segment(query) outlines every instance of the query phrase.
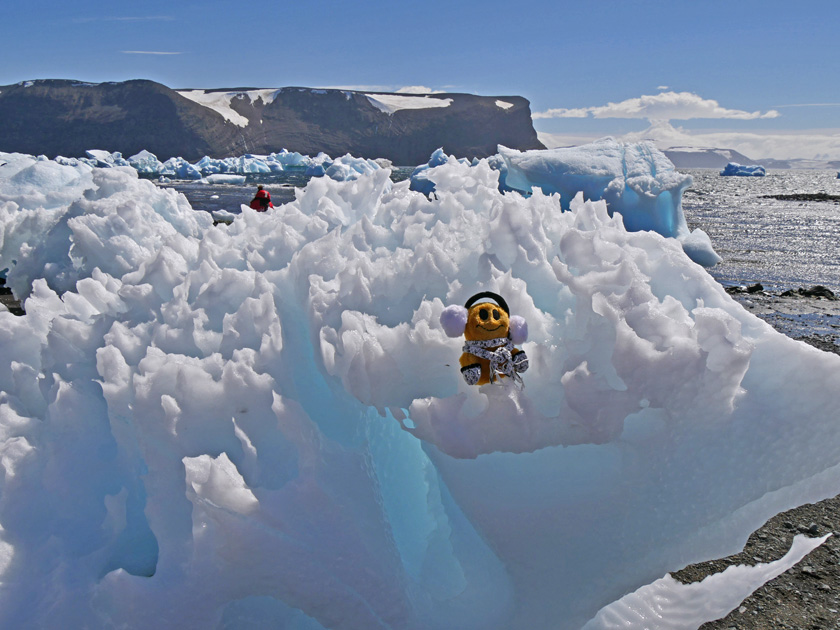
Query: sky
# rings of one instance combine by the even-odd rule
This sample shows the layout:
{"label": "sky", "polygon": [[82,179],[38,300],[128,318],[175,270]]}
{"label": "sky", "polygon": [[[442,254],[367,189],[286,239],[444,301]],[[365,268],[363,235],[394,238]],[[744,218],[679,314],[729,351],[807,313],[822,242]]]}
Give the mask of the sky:
{"label": "sky", "polygon": [[73,79],[92,82],[150,79],[173,88],[330,87],[385,91],[464,92],[492,96],[519,95],[529,99],[536,129],[549,146],[568,146],[610,135],[624,140],[655,139],[663,149],[672,146],[707,146],[736,149],[753,158],[840,160],[840,5],[834,0],[765,1],[758,3],[706,0],[521,0],[516,3],[493,0],[427,0],[423,2],[364,1],[337,3],[274,0],[146,2],[75,0],[7,1],[0,23],[0,86],[35,79]]}

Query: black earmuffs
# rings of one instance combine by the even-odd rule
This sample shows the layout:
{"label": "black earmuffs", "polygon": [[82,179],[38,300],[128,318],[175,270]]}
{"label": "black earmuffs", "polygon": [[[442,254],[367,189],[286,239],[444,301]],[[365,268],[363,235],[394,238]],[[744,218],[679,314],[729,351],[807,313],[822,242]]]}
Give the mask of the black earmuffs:
{"label": "black earmuffs", "polygon": [[509,317],[510,315],[509,308],[505,300],[499,294],[488,291],[481,292],[474,295],[465,303],[464,308],[468,310],[476,303],[483,298],[488,298],[494,300],[505,312]]}

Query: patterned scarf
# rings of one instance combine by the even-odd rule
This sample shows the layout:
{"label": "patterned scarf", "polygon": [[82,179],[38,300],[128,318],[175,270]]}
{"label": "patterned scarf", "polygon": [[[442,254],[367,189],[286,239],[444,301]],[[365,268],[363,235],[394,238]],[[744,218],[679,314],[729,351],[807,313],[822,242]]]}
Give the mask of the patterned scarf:
{"label": "patterned scarf", "polygon": [[[521,376],[515,371],[512,356],[513,343],[509,337],[493,339],[466,341],[462,351],[487,360],[490,364],[490,381],[494,382],[498,375],[506,375],[519,385],[524,385]],[[491,351],[487,348],[496,348]]]}

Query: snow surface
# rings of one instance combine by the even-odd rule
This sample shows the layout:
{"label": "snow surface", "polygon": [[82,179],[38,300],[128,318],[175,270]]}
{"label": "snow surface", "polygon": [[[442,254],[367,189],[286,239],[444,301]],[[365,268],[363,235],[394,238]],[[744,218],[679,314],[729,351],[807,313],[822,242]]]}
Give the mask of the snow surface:
{"label": "snow surface", "polygon": [[721,176],[757,176],[761,177],[766,175],[766,171],[764,167],[759,165],[743,165],[733,162],[729,162],[720,173]]}
{"label": "snow surface", "polygon": [[495,103],[498,107],[506,110],[512,108],[514,105],[511,103],[504,101],[500,100],[496,100]]}
{"label": "snow surface", "polygon": [[[290,203],[263,214],[244,208],[228,227],[191,208],[182,195],[140,179],[133,168],[65,165],[28,156],[0,153],[0,265],[27,312],[22,318],[0,312],[0,627],[479,629],[581,628],[605,606],[691,562],[729,555],[771,514],[840,492],[840,357],[789,339],[740,307],[674,240],[651,231],[630,232],[605,203],[575,196],[561,213],[562,197],[535,189],[530,196],[502,193],[490,163],[447,162],[427,171],[436,192],[430,197],[390,181],[388,168],[373,170],[349,181],[315,178]],[[483,290],[496,291],[529,326],[525,387],[466,386],[457,369],[462,342],[446,336],[439,323],[442,310]],[[674,620],[655,617],[623,628],[672,628]],[[653,608],[656,589],[637,594]],[[676,598],[672,614],[687,612]]]}
{"label": "snow surface", "polygon": [[426,96],[411,96],[392,94],[364,94],[373,106],[387,114],[391,115],[397,111],[408,109],[418,109],[441,108],[450,106],[454,99],[448,98],[444,99]]}
{"label": "snow surface", "polygon": [[250,123],[249,119],[234,110],[232,104],[234,99],[241,100],[248,98],[252,106],[259,99],[267,106],[272,103],[281,89],[263,89],[240,91],[208,91],[200,90],[177,90],[178,94],[218,113],[227,121],[244,128]]}

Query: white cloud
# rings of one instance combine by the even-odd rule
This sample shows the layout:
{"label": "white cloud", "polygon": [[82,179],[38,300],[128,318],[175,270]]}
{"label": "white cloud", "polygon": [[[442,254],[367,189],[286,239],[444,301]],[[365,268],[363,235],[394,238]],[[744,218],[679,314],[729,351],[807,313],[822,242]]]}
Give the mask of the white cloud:
{"label": "white cloud", "polygon": [[731,119],[746,120],[764,118],[777,118],[780,114],[775,110],[749,112],[721,107],[717,101],[703,98],[693,93],[668,91],[653,95],[645,95],[616,103],[611,102],[606,105],[575,109],[551,109],[533,114],[533,118],[555,118],[578,117],[641,119],[647,119],[652,121],[685,120],[701,118],[710,119]]}
{"label": "white cloud", "polygon": [[663,85],[661,85],[656,88],[661,91],[668,90],[670,89],[669,86]]}
{"label": "white cloud", "polygon": [[[776,131],[770,132],[705,130],[701,132],[691,131],[662,122],[658,122],[643,131],[616,136],[618,140],[629,142],[652,139],[660,149],[682,146],[688,147],[733,149],[755,160],[771,158],[779,159],[840,160],[840,128],[828,129],[817,129],[786,132]],[[580,145],[596,140],[604,134],[555,134],[540,132],[538,137],[548,148]]]}
{"label": "white cloud", "polygon": [[560,118],[586,118],[589,114],[589,108],[579,108],[573,109],[557,108],[547,110],[544,112],[535,112],[531,117],[535,119]]}
{"label": "white cloud", "polygon": [[378,85],[369,85],[359,84],[357,85],[341,85],[317,86],[318,89],[344,90],[348,91],[369,92],[393,92],[392,86]]}
{"label": "white cloud", "polygon": [[345,85],[317,86],[321,89],[331,89],[352,91],[365,92],[371,92],[411,94],[440,94],[446,92],[443,90],[435,90],[426,86],[405,86],[399,87],[392,85],[369,85],[360,84],[358,85]]}
{"label": "white cloud", "polygon": [[431,88],[424,86],[403,86],[394,91],[397,93],[408,94],[438,94],[443,92],[439,90],[434,90]]}
{"label": "white cloud", "polygon": [[776,118],[780,114],[774,110],[763,113],[759,111],[753,112],[723,108],[715,100],[703,98],[693,93],[668,91],[655,95],[644,95],[638,98],[628,99],[619,103],[609,103],[605,106],[589,108],[595,118],[639,118],[651,120],[668,120],[677,119],[684,120],[700,118],[715,119],[738,119],[743,120],[763,118]]}
{"label": "white cloud", "polygon": [[151,55],[177,55],[184,54],[181,52],[175,52],[153,51],[145,51],[127,50],[119,51],[123,54],[128,54]]}

